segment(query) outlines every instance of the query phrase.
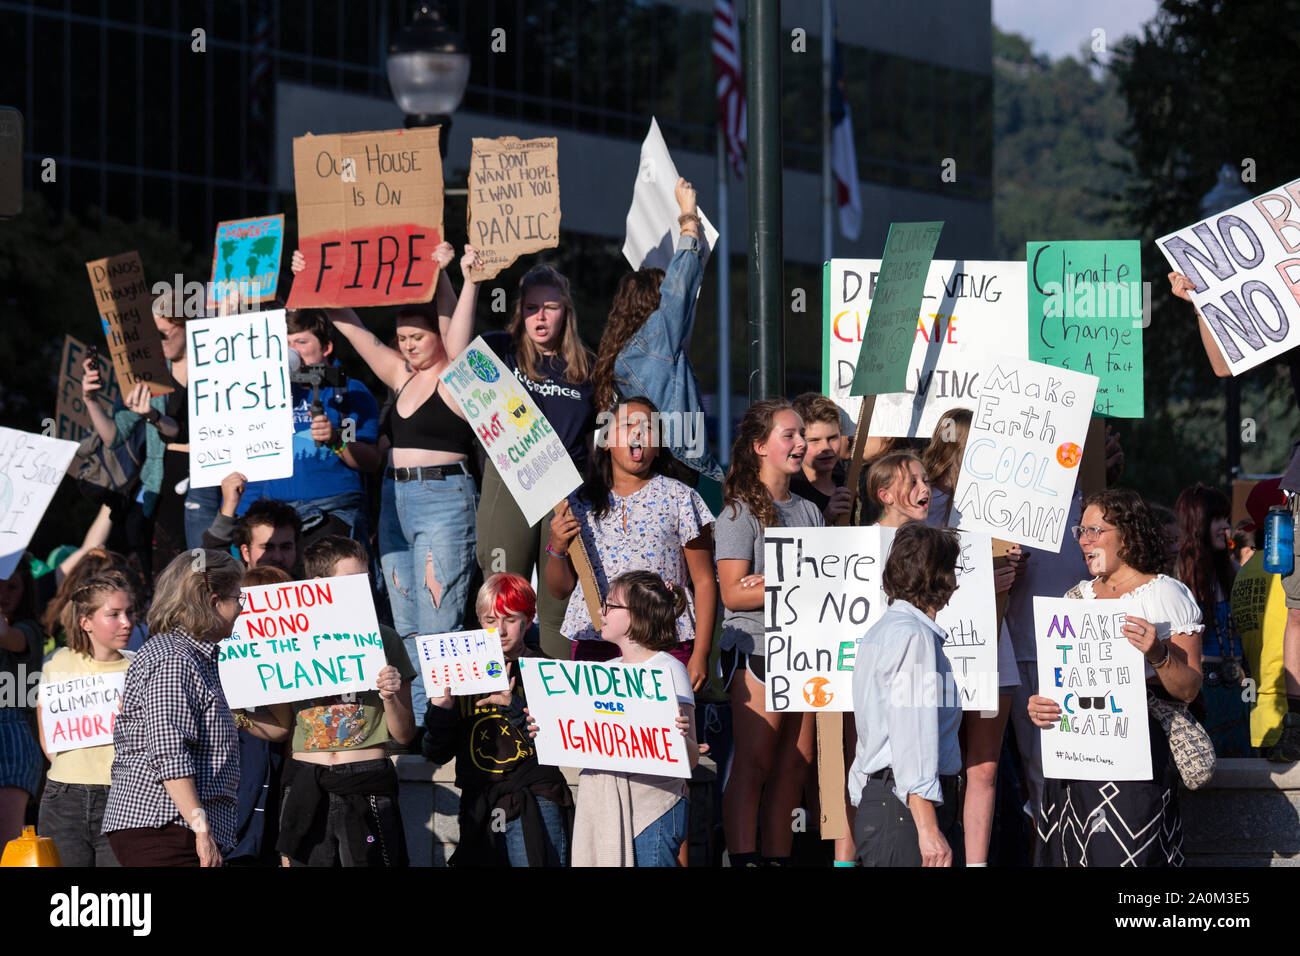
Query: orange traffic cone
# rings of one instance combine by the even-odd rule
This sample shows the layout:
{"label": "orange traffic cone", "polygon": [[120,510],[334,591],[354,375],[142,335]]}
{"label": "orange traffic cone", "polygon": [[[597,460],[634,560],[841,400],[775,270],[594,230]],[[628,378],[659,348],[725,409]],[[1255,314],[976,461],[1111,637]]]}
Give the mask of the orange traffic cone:
{"label": "orange traffic cone", "polygon": [[8,842],[0,859],[0,867],[58,867],[62,864],[54,842],[51,838],[37,836],[34,826],[26,826],[21,836]]}

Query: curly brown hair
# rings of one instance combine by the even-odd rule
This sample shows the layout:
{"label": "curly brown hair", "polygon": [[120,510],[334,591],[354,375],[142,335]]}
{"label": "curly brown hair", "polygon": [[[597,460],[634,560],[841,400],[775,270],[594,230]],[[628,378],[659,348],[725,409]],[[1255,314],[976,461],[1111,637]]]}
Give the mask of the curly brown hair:
{"label": "curly brown hair", "polygon": [[1110,488],[1087,496],[1081,505],[1084,511],[1093,506],[1100,508],[1104,518],[1117,527],[1121,542],[1118,557],[1127,565],[1144,574],[1154,574],[1163,572],[1165,561],[1163,529],[1152,510],[1135,490],[1121,488]]}
{"label": "curly brown hair", "polygon": [[614,293],[604,332],[599,343],[592,380],[594,387],[594,406],[598,412],[610,408],[614,401],[615,391],[615,363],[624,346],[659,306],[661,300],[660,289],[665,274],[663,269],[643,268],[621,276]]}
{"label": "curly brown hair", "polygon": [[940,610],[947,605],[957,587],[955,567],[961,552],[960,540],[956,531],[946,528],[932,528],[920,521],[912,520],[900,526],[895,533],[892,545],[882,573],[882,588],[890,604],[897,600],[906,601],[921,611]]}
{"label": "curly brown hair", "polygon": [[774,526],[778,523],[778,513],[770,493],[760,478],[760,460],[753,446],[765,441],[773,431],[775,416],[784,410],[793,410],[792,404],[784,398],[761,399],[748,407],[739,424],[731,452],[731,462],[724,480],[724,506],[731,505],[733,518],[739,515],[739,504],[744,503],[763,528]]}

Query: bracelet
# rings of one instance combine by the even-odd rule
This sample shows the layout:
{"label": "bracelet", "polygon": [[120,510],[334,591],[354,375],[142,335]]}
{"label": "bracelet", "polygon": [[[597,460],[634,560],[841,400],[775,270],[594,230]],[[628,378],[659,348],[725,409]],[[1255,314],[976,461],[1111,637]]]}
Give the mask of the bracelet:
{"label": "bracelet", "polygon": [[150,407],[149,411],[144,415],[145,420],[150,424],[156,425],[163,417],[162,413],[156,408]]}
{"label": "bracelet", "polygon": [[1163,644],[1165,655],[1159,663],[1152,663],[1150,666],[1155,670],[1161,669],[1169,664],[1172,658],[1172,656],[1167,643]]}
{"label": "bracelet", "polygon": [[244,713],[240,712],[232,711],[232,716],[237,729],[246,730],[251,729],[251,721]]}
{"label": "bracelet", "polygon": [[679,226],[685,226],[687,222],[694,221],[698,227],[700,223],[700,219],[697,213],[690,212],[680,215],[677,220]]}
{"label": "bracelet", "polygon": [[567,551],[562,552],[555,550],[551,547],[549,540],[545,548],[546,553],[558,558],[567,558]]}

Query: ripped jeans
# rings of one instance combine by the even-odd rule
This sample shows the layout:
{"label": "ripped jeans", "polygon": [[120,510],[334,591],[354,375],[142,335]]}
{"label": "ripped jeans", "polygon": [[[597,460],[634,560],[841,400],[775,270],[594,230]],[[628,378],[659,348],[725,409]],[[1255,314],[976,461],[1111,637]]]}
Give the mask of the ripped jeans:
{"label": "ripped jeans", "polygon": [[472,477],[454,474],[443,479],[399,482],[388,476],[383,482],[379,534],[380,559],[396,632],[401,636],[417,675],[412,684],[412,704],[416,725],[423,725],[427,705],[415,637],[460,630],[475,564],[475,521],[477,492]]}

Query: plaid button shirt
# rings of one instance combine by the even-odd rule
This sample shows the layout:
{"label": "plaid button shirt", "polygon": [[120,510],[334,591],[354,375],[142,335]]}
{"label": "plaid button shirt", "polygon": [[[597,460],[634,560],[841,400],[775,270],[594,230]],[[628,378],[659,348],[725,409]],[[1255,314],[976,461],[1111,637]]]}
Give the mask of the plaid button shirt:
{"label": "plaid button shirt", "polygon": [[181,628],[150,637],[128,668],[120,715],[115,726],[111,787],[103,819],[103,833],[130,828],[156,828],[176,823],[194,827],[178,810],[162,783],[167,779],[192,778],[214,840],[224,850],[234,846],[237,826],[237,789],[240,775],[238,734],[218,674],[218,644],[198,641]]}

